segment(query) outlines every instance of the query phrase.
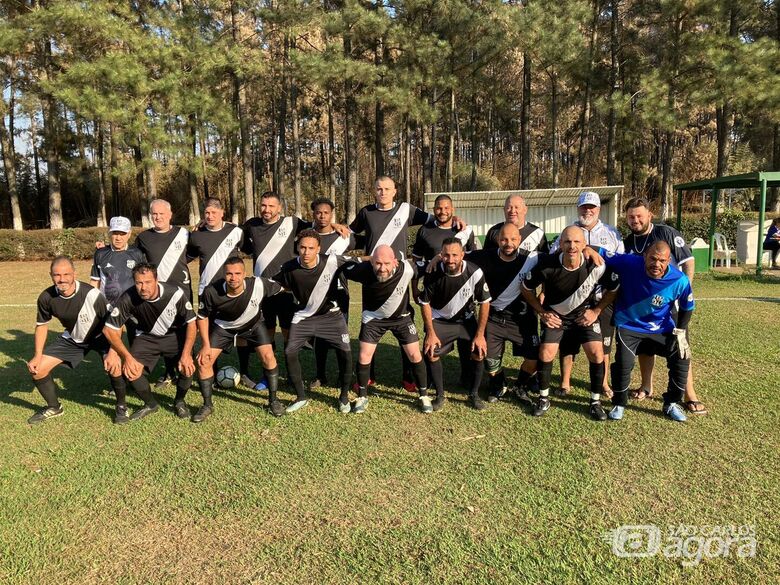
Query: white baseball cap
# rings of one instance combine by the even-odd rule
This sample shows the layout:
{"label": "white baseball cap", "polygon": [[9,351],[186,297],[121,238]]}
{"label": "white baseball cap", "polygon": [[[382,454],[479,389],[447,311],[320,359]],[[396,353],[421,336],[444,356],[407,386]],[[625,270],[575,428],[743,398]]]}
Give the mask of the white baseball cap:
{"label": "white baseball cap", "polygon": [[116,232],[131,233],[131,222],[129,218],[121,216],[112,217],[110,221],[109,232]]}
{"label": "white baseball cap", "polygon": [[578,198],[577,207],[585,205],[592,205],[596,207],[601,207],[600,199],[599,195],[594,192],[590,192],[586,191],[581,193]]}

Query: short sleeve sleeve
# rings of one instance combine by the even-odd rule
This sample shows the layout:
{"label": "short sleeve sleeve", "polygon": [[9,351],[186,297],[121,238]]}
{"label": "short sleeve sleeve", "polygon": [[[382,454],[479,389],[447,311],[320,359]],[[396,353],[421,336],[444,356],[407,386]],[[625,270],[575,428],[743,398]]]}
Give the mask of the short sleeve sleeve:
{"label": "short sleeve sleeve", "polygon": [[124,293],[117,301],[108,315],[105,323],[107,327],[118,330],[126,323],[130,316],[132,309],[132,302],[128,293]]}
{"label": "short sleeve sleeve", "polygon": [[38,297],[37,304],[37,308],[36,325],[41,325],[46,324],[52,319],[51,308],[51,296],[45,291]]}
{"label": "short sleeve sleeve", "polygon": [[[270,297],[276,295],[282,291],[282,286],[278,281],[265,278],[261,276],[261,280],[263,284],[264,292],[264,298]],[[277,276],[282,275],[281,271]]]}
{"label": "short sleeve sleeve", "polygon": [[413,211],[410,215],[409,225],[412,226],[420,225],[424,225],[432,219],[432,215],[416,207],[413,207]]}

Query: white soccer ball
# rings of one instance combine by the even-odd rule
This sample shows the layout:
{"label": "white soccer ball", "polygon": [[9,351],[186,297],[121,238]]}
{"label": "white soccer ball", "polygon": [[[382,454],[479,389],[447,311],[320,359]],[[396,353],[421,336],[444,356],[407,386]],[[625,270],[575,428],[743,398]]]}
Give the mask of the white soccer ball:
{"label": "white soccer ball", "polygon": [[234,366],[224,366],[216,373],[216,381],[221,388],[227,389],[236,387],[239,383],[241,378],[240,373]]}

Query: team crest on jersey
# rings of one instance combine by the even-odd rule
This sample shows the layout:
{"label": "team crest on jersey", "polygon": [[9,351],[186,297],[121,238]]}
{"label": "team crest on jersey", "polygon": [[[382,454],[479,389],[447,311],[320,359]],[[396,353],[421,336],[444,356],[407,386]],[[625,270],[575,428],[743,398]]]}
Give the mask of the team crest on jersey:
{"label": "team crest on jersey", "polygon": [[278,229],[278,234],[282,237],[286,237],[287,235],[287,228],[282,226]]}
{"label": "team crest on jersey", "polygon": [[399,228],[402,227],[402,219],[399,217],[397,217],[393,219],[393,225],[395,228]]}
{"label": "team crest on jersey", "polygon": [[603,345],[606,347],[610,347],[612,339],[611,336],[605,336],[603,339]]}
{"label": "team crest on jersey", "polygon": [[414,324],[410,324],[408,327],[409,333],[412,335],[417,335],[417,332],[416,327]]}
{"label": "team crest on jersey", "polygon": [[332,274],[328,273],[324,273],[326,274],[323,274],[323,282],[326,284],[330,283],[330,282],[332,278]]}
{"label": "team crest on jersey", "polygon": [[539,339],[538,335],[532,335],[531,338],[531,344],[534,348],[535,347],[539,346]]}
{"label": "team crest on jersey", "polygon": [[188,301],[187,301],[185,305],[186,309],[188,310],[192,310],[193,308],[192,303]]}
{"label": "team crest on jersey", "polygon": [[619,277],[617,273],[612,273],[611,278],[612,281],[617,281]]}
{"label": "team crest on jersey", "polygon": [[396,288],[395,287],[394,294],[399,295],[401,295],[403,292],[405,288],[403,285],[399,284]]}
{"label": "team crest on jersey", "polygon": [[130,259],[126,261],[126,265],[128,269],[132,269],[134,268],[136,264],[135,260]]}
{"label": "team crest on jersey", "polygon": [[343,343],[345,344],[349,344],[350,341],[349,336],[348,334],[342,334],[341,337]]}
{"label": "team crest on jersey", "polygon": [[165,313],[166,317],[170,319],[174,319],[176,316],[177,310],[173,307],[170,307],[166,308]]}
{"label": "team crest on jersey", "polygon": [[120,311],[118,307],[115,307],[111,312],[111,316],[114,317],[118,317],[120,313]]}
{"label": "team crest on jersey", "polygon": [[674,243],[676,247],[684,247],[685,243],[684,239],[680,236],[676,236],[674,239]]}
{"label": "team crest on jersey", "polygon": [[90,320],[91,319],[89,315],[85,314],[80,314],[79,317],[79,322],[82,324],[87,324]]}
{"label": "team crest on jersey", "polygon": [[465,299],[466,299],[472,296],[472,292],[471,287],[463,287],[459,292],[460,296]]}
{"label": "team crest on jersey", "polygon": [[249,302],[249,304],[251,308],[256,309],[259,307],[260,303],[259,299],[251,298]]}
{"label": "team crest on jersey", "polygon": [[234,241],[233,237],[227,237],[223,242],[223,247],[228,248],[233,248],[234,246]]}
{"label": "team crest on jersey", "polygon": [[598,321],[597,321],[593,323],[592,328],[593,331],[598,334],[601,334],[601,329],[600,325]]}
{"label": "team crest on jersey", "polygon": [[182,242],[178,241],[178,240],[174,242],[174,250],[179,251],[180,251],[184,248]]}
{"label": "team crest on jersey", "polygon": [[659,307],[663,306],[664,302],[664,298],[660,295],[654,295],[652,299],[651,300],[651,305],[655,307]]}
{"label": "team crest on jersey", "polygon": [[694,298],[692,293],[688,295],[687,300],[689,302],[693,302]]}

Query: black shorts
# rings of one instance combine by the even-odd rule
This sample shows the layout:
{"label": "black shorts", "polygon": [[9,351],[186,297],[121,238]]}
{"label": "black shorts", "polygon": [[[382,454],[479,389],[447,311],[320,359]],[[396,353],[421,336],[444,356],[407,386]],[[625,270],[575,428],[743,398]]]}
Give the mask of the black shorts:
{"label": "black shorts", "polygon": [[562,320],[562,326],[558,328],[549,328],[543,325],[541,339],[541,343],[560,344],[566,334],[573,343],[582,344],[589,342],[597,341],[603,343],[603,339],[598,321],[587,327],[580,325],[576,323],[575,317],[564,317]]}
{"label": "black shorts", "polygon": [[375,319],[361,325],[359,336],[359,341],[377,345],[386,332],[391,332],[398,341],[401,346],[419,342],[419,338],[417,330],[413,320],[410,315],[395,318]]}
{"label": "black shorts", "polygon": [[331,345],[335,347],[346,351],[350,351],[350,341],[347,324],[341,311],[337,309],[325,314],[308,317],[290,327],[287,345],[285,349],[285,354],[297,353],[305,344],[313,338],[323,339]]}
{"label": "black shorts", "polygon": [[[604,355],[609,355],[612,351],[615,329],[613,319],[613,306],[609,305],[600,313],[598,322],[603,340],[603,351]],[[560,353],[562,356],[571,355],[573,356],[578,354],[582,343],[576,342],[576,336],[565,333],[560,343]]]}
{"label": "black shorts", "polygon": [[534,312],[529,310],[529,314],[525,315],[523,320],[520,324],[520,330],[523,337],[523,344],[512,343],[512,355],[516,357],[522,357],[529,360],[538,360],[538,351],[540,340],[538,318]]}
{"label": "black shorts", "polygon": [[79,364],[90,351],[95,351],[100,354],[102,359],[108,352],[111,346],[107,339],[102,334],[95,337],[86,344],[77,344],[73,340],[59,336],[51,343],[45,346],[42,354],[59,359],[67,366],[72,369],[76,368]]}
{"label": "black shorts", "polygon": [[160,337],[147,334],[142,334],[135,337],[130,348],[130,352],[134,359],[143,365],[147,374],[153,370],[157,363],[160,357],[179,359],[184,342],[186,328],[183,328],[178,331],[172,332]]}
{"label": "black shorts", "polygon": [[250,329],[237,333],[223,328],[213,323],[209,324],[210,328],[209,341],[212,348],[216,348],[221,350],[225,353],[230,353],[234,345],[234,340],[238,338],[246,340],[248,346],[253,349],[263,345],[270,345],[272,341],[263,321],[260,319]]}
{"label": "black shorts", "polygon": [[459,340],[473,341],[477,331],[477,322],[473,317],[462,322],[457,322],[453,323],[434,319],[433,322],[434,330],[440,341],[440,347],[435,350],[434,356],[443,356],[451,352],[454,347],[455,342]]}
{"label": "black shorts", "polygon": [[295,302],[292,294],[288,292],[282,292],[264,299],[261,306],[264,322],[267,329],[275,329],[277,320],[281,329],[289,330],[292,323],[292,318],[295,311]]}
{"label": "black shorts", "polygon": [[525,322],[519,322],[509,319],[503,319],[491,316],[488,321],[486,330],[487,356],[488,361],[495,360],[500,364],[505,350],[505,344],[508,340],[512,345],[514,355],[520,355],[526,359],[533,360],[538,359],[539,336],[535,330],[524,330]]}

